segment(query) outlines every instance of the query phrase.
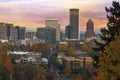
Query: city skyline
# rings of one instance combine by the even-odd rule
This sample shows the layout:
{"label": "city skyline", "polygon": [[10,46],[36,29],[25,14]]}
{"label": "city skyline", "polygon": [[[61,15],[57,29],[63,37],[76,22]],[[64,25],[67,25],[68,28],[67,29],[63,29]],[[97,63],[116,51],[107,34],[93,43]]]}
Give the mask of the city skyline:
{"label": "city skyline", "polygon": [[[45,25],[45,20],[48,19],[58,19],[61,26],[62,30],[64,29],[66,25],[69,25],[69,9],[72,8],[77,8],[79,9],[80,17],[79,25],[81,30],[86,30],[86,23],[90,17],[92,19],[95,25],[95,30],[97,30],[102,27],[105,27],[107,22],[106,14],[105,9],[105,5],[107,8],[111,4],[113,0],[99,0],[101,1],[93,0],[59,0],[61,1],[53,0],[0,0],[0,11],[1,9],[0,16],[0,22],[11,22],[17,26],[17,25],[25,27],[28,29],[34,29],[34,30],[38,27],[44,27]],[[119,3],[119,0],[115,0],[118,1]]]}

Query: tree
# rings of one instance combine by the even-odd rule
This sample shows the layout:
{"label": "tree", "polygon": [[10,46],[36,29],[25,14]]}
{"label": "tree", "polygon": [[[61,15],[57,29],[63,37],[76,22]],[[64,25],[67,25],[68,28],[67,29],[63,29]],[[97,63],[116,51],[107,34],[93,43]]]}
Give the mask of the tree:
{"label": "tree", "polygon": [[58,45],[58,51],[61,52],[66,52],[67,48],[67,45]]}
{"label": "tree", "polygon": [[45,80],[45,77],[43,72],[43,68],[36,65],[28,64],[24,64],[20,65],[22,64],[18,64],[14,66],[14,73],[13,78],[14,76],[15,80]]}
{"label": "tree", "polygon": [[82,47],[82,51],[86,51],[88,53],[93,53],[93,50],[91,45],[90,42],[87,42],[83,44]]}
{"label": "tree", "polygon": [[3,46],[3,45],[0,44],[0,63],[5,64],[5,63],[7,56],[7,51],[6,50]]}
{"label": "tree", "polygon": [[26,51],[33,51],[32,46],[30,45],[26,45],[25,48]]}
{"label": "tree", "polygon": [[77,74],[76,80],[83,80],[82,76],[79,74],[78,76]]}
{"label": "tree", "polygon": [[13,67],[12,62],[10,58],[11,57],[7,57],[5,63],[5,65],[9,71],[10,75],[13,75]]}
{"label": "tree", "polygon": [[20,51],[25,51],[25,45],[20,45],[19,48]]}
{"label": "tree", "polygon": [[112,4],[112,6],[108,8],[106,6],[105,9],[107,13],[107,20],[108,18],[107,28],[102,28],[100,29],[101,33],[100,37],[102,41],[102,42],[97,41],[96,39],[95,42],[97,46],[96,48],[92,48],[96,51],[99,51],[104,52],[105,48],[105,46],[109,45],[109,43],[115,39],[115,35],[119,35],[120,33],[120,6],[119,2],[113,1]]}
{"label": "tree", "polygon": [[72,71],[70,67],[68,66],[66,66],[64,70],[65,73],[68,77],[72,72]]}
{"label": "tree", "polygon": [[[105,46],[108,46],[112,40],[113,41],[115,39],[115,35],[120,35],[120,6],[119,2],[113,1],[112,3],[112,7],[107,8],[106,6],[105,9],[107,13],[108,23],[107,24],[107,28],[102,28],[100,29],[101,33],[100,37],[102,41],[98,42],[100,41],[95,40],[96,46],[96,47],[92,48],[96,51],[99,52],[99,51],[103,53],[104,53],[105,49]],[[94,62],[95,62],[94,64],[96,67],[99,60],[98,58],[94,58]]]}
{"label": "tree", "polygon": [[6,67],[2,64],[0,64],[0,80],[10,80],[9,77],[9,73]]}
{"label": "tree", "polygon": [[42,57],[46,57],[48,54],[50,50],[50,46],[46,44],[42,43],[38,43],[40,44],[35,44],[32,46],[32,50],[35,52],[41,52],[42,53]]}
{"label": "tree", "polygon": [[47,80],[54,80],[55,76],[56,77],[54,72],[46,72],[45,76]]}
{"label": "tree", "polygon": [[97,70],[97,77],[96,75],[95,80],[120,80],[120,68],[119,70],[120,66],[120,42],[119,38],[120,40],[120,35],[118,36],[117,37],[116,35],[115,40],[111,41],[109,46],[106,46],[105,49],[105,54],[101,54],[100,52],[99,57],[99,65],[98,63],[99,68]]}
{"label": "tree", "polygon": [[75,54],[75,49],[72,47],[67,47],[67,51],[68,55],[72,55]]}

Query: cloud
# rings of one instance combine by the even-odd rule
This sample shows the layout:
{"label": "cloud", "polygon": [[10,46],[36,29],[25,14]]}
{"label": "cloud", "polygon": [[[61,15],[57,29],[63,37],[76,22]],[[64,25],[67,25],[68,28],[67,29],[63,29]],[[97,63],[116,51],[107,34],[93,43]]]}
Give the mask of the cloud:
{"label": "cloud", "polygon": [[85,28],[87,20],[90,18],[94,21],[95,25],[96,28],[100,28],[101,24],[104,25],[106,24],[106,16],[104,8],[106,6],[110,3],[111,0],[110,1],[98,0],[100,1],[94,0],[0,0],[0,21],[3,22],[7,22],[9,21],[15,23],[17,25],[38,27],[36,26],[45,26],[45,20],[51,18],[58,19],[60,24],[61,24],[62,28],[69,24],[69,9],[72,8],[79,8],[80,14],[80,26],[83,28]]}

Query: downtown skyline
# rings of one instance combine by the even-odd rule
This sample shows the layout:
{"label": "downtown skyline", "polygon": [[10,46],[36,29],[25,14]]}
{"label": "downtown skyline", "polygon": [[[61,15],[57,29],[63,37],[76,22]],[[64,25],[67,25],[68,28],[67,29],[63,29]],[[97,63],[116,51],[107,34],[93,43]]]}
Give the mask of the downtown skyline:
{"label": "downtown skyline", "polygon": [[[58,19],[62,29],[63,31],[66,25],[69,25],[69,9],[72,8],[78,8],[79,10],[80,15],[79,16],[80,19],[79,24],[81,32],[86,30],[86,23],[90,17],[93,20],[94,24],[95,30],[99,30],[99,28],[104,27],[106,26],[107,20],[106,16],[105,7],[109,7],[113,0],[99,0],[101,1],[95,0],[0,0],[0,22],[10,22],[14,24],[15,25],[17,25],[25,27],[28,29],[34,30],[38,27],[44,27],[45,25],[45,20],[48,19]],[[115,0],[118,1],[120,0]]]}

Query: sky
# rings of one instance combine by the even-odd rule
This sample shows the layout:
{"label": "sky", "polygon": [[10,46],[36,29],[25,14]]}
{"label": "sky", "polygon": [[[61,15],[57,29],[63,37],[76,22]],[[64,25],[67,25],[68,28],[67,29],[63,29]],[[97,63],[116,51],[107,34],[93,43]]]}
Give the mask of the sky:
{"label": "sky", "polygon": [[[114,0],[0,0],[0,22],[8,23],[8,22],[12,23],[17,26],[18,25],[24,27],[25,27],[30,30],[34,30],[39,27],[45,27],[45,20],[48,19],[58,19],[58,21],[61,26],[62,30],[66,29],[65,28],[65,26],[69,25],[69,9],[72,8],[77,8],[79,9],[80,17],[79,17],[80,19],[79,24],[81,32],[86,30],[86,24],[88,20],[88,19],[92,19],[92,20],[94,23],[95,30],[97,31],[102,27],[106,27],[107,19],[106,17],[105,6],[108,7],[110,7],[112,5],[112,1]],[[119,2],[120,2],[119,0],[115,0]]]}

